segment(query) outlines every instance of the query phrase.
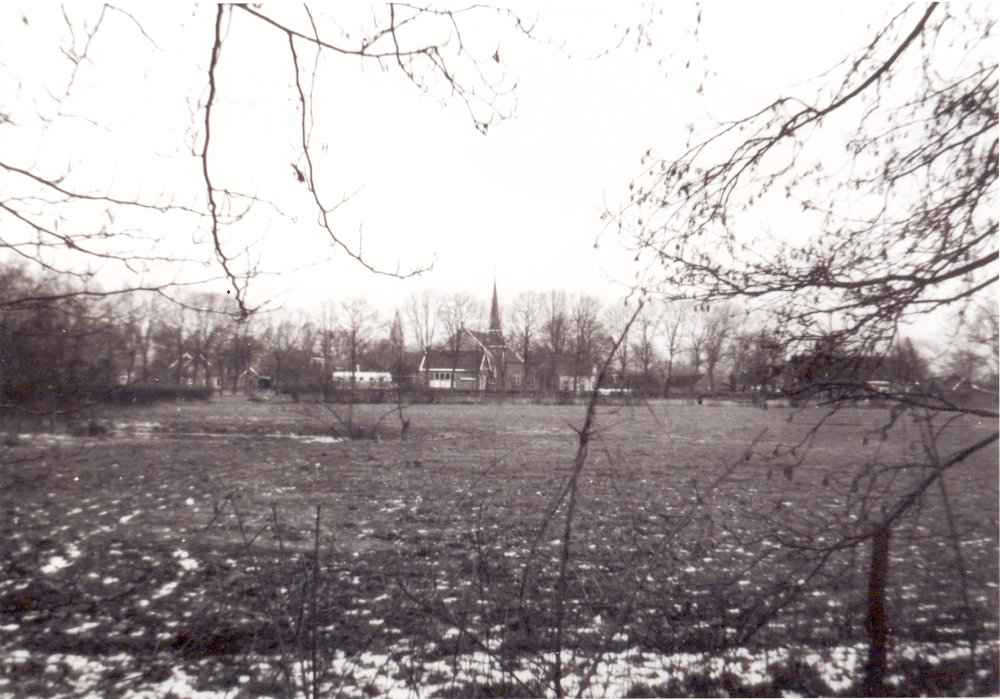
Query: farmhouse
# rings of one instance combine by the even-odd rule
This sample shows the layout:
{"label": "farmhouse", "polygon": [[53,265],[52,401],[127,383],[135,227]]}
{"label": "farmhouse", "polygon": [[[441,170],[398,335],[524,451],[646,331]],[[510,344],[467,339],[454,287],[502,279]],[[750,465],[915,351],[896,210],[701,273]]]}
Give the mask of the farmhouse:
{"label": "farmhouse", "polygon": [[484,390],[489,367],[485,354],[474,350],[468,350],[455,352],[446,350],[429,350],[424,355],[419,370],[425,378],[427,387],[433,389],[447,389],[463,391]]}

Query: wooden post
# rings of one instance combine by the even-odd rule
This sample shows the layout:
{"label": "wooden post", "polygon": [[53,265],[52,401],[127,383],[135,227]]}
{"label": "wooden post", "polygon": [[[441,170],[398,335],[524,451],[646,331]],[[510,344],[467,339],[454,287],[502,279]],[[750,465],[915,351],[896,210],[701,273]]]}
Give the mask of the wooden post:
{"label": "wooden post", "polygon": [[872,554],[868,588],[868,598],[866,628],[869,640],[869,654],[865,669],[865,674],[861,690],[862,696],[876,697],[885,695],[886,648],[888,632],[885,614],[885,590],[889,557],[889,542],[892,531],[887,527],[876,532],[872,538]]}

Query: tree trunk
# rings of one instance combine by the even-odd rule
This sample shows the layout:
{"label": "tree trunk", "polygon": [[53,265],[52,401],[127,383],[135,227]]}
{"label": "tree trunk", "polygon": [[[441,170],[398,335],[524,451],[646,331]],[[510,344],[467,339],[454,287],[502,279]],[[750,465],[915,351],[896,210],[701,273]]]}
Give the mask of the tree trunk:
{"label": "tree trunk", "polygon": [[865,675],[861,690],[862,696],[876,697],[885,695],[886,648],[888,631],[885,615],[885,590],[889,557],[889,542],[892,531],[887,527],[876,532],[872,539],[872,555],[868,588],[868,598],[866,628],[869,640],[869,654],[865,669]]}

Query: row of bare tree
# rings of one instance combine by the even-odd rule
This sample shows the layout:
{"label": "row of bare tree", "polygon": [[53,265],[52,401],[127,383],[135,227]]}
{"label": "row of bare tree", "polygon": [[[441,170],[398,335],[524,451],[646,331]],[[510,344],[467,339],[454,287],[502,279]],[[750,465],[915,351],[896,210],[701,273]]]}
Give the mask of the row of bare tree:
{"label": "row of bare tree", "polygon": [[[4,395],[29,396],[47,387],[85,383],[195,384],[235,391],[238,377],[250,367],[271,378],[273,388],[281,389],[319,381],[335,369],[388,371],[400,377],[414,374],[425,351],[438,348],[459,351],[468,330],[487,329],[488,305],[466,292],[442,293],[429,290],[412,294],[389,319],[362,296],[325,301],[313,312],[279,310],[242,321],[235,317],[233,303],[224,296],[191,292],[179,305],[151,292],[92,297],[60,292],[60,283],[35,279],[18,267],[3,270],[4,295],[26,300],[4,306],[0,316]],[[648,395],[669,395],[672,387],[692,384],[702,376],[701,392],[713,393],[765,386],[786,359],[783,342],[764,323],[731,303],[720,303],[705,311],[684,302],[646,303],[614,354],[610,383],[630,387]],[[576,366],[594,366],[611,350],[611,338],[621,337],[635,309],[623,304],[606,305],[594,296],[530,291],[517,294],[504,309],[503,324],[507,344],[546,385],[545,368],[553,357],[570,357]],[[997,318],[984,306],[962,324],[945,362],[939,362],[938,371],[991,386],[997,375]],[[928,373],[927,361],[908,343],[898,351],[907,353],[917,380]]]}

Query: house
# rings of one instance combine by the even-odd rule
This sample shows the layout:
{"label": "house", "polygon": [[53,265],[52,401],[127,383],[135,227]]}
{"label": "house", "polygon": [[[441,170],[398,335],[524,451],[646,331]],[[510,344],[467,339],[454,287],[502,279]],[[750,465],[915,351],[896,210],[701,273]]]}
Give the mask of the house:
{"label": "house", "polygon": [[586,362],[580,365],[571,357],[558,355],[550,359],[550,365],[556,389],[562,392],[589,393],[593,391],[597,384],[598,376],[597,366]]}
{"label": "house", "polygon": [[994,409],[1000,402],[1000,396],[995,385],[989,388],[980,386],[966,378],[954,375],[933,379],[929,384],[928,388],[931,397],[944,401],[946,405],[956,406],[965,409]]}
{"label": "house", "polygon": [[251,396],[260,390],[268,390],[270,387],[270,377],[261,375],[253,367],[249,367],[237,377],[237,391],[241,391]]}
{"label": "house", "polygon": [[164,373],[168,381],[176,381],[183,386],[211,387],[217,389],[222,388],[222,377],[218,375],[213,375],[211,362],[200,352],[196,357],[186,352],[179,359],[175,360],[168,365]]}
{"label": "house", "polygon": [[461,350],[457,352],[448,350],[428,350],[424,355],[418,371],[425,379],[427,387],[433,389],[446,389],[466,392],[484,390],[489,367],[485,353],[474,350]]}

